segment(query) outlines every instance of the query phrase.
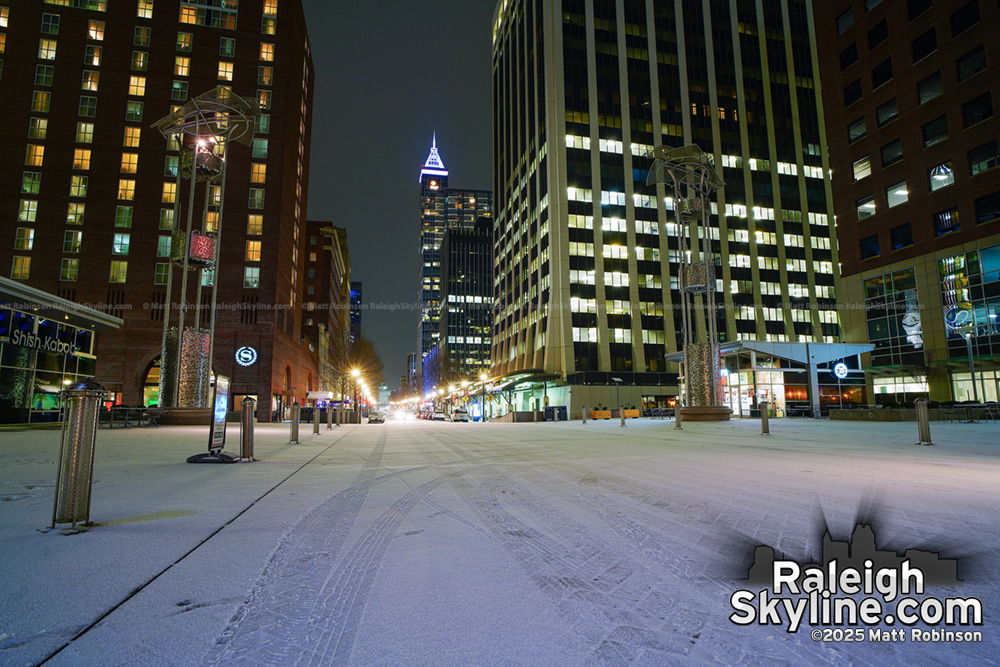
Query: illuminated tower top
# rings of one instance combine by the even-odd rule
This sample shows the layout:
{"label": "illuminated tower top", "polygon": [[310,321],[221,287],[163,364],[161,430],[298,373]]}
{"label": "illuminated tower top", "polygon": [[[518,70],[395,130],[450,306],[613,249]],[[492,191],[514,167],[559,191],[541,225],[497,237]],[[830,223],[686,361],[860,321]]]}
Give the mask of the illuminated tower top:
{"label": "illuminated tower top", "polygon": [[436,131],[432,136],[432,145],[428,156],[421,168],[419,180],[422,184],[428,184],[433,181],[435,185],[441,187],[447,187],[447,179],[449,172],[445,167],[436,147]]}

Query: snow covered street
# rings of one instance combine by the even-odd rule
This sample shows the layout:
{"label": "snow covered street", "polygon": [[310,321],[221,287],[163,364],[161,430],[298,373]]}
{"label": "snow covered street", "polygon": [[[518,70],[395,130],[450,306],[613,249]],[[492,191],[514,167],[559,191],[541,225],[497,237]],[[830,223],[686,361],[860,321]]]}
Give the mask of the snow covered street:
{"label": "snow covered street", "polygon": [[[300,444],[288,444],[288,425],[257,425],[256,463],[188,465],[185,458],[206,448],[208,426],[99,431],[90,528],[82,531],[50,530],[59,431],[0,431],[0,665],[67,665],[825,665],[1000,664],[1000,558],[996,546],[1000,537],[1000,424],[931,424],[934,447],[918,446],[914,423],[865,423],[772,419],[770,437],[761,436],[759,422],[685,423],[681,432],[669,421],[509,424],[406,422],[342,427],[316,435],[303,423]],[[859,517],[872,524],[881,550],[924,549],[958,560],[960,587],[928,587],[927,595],[975,597],[983,604],[982,626],[937,629],[981,630],[981,642],[908,641],[857,641],[814,641],[808,622],[795,633],[780,625],[735,625],[729,597],[745,583],[756,545],[768,545],[801,564],[818,558],[824,525],[837,540],[847,540]],[[230,424],[228,452],[238,451],[238,424]]]}

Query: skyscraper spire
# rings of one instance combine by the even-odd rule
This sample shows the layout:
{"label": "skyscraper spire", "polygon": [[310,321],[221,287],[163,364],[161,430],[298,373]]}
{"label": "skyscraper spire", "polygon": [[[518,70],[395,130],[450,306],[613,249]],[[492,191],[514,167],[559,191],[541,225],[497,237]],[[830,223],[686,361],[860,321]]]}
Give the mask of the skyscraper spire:
{"label": "skyscraper spire", "polygon": [[445,167],[438,152],[436,144],[436,130],[432,135],[432,145],[428,156],[422,166],[419,178],[421,179],[426,175],[442,176],[447,177],[449,172]]}

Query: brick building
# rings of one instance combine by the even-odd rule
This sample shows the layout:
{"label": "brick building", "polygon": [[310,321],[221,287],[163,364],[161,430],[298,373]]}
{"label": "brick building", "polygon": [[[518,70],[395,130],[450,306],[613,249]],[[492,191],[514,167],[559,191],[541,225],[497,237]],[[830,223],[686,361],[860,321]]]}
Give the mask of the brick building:
{"label": "brick building", "polygon": [[[234,402],[246,395],[257,397],[261,419],[280,410],[318,384],[317,360],[304,341],[301,329],[302,280],[313,73],[304,17],[299,0],[249,0],[239,3],[167,0],[48,0],[0,5],[0,85],[3,89],[8,158],[0,168],[0,269],[11,278],[124,319],[124,326],[99,338],[95,376],[129,405],[158,401],[157,381],[172,233],[186,214],[188,183],[177,178],[187,140],[169,140],[150,126],[198,94],[224,86],[261,104],[249,146],[232,143],[227,152],[228,174],[225,184],[224,241],[216,271],[205,271],[202,283],[218,282],[213,371],[231,377]],[[207,203],[196,225],[211,235],[220,229],[216,205],[224,188],[199,186],[197,197]],[[236,352],[251,347],[255,355],[245,351],[237,364]],[[201,322],[204,327],[210,312],[203,308]]]}
{"label": "brick building", "polygon": [[[819,0],[814,3],[818,50],[831,56],[820,60],[843,283],[843,323],[848,341],[871,343],[869,384],[877,401],[906,402],[929,394],[933,400],[996,400],[1000,354],[1000,198],[998,124],[994,108],[1000,100],[1000,45],[995,37],[1000,26],[1000,8],[990,0],[935,2],[928,0]],[[969,350],[976,366],[977,386],[973,389]]]}

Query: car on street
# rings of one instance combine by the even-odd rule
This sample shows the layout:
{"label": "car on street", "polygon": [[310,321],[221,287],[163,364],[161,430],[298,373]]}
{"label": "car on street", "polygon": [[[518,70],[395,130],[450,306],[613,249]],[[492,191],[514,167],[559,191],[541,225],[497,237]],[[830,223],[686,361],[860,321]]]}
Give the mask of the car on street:
{"label": "car on street", "polygon": [[368,419],[368,423],[372,424],[376,423],[381,424],[385,422],[385,418],[382,412],[371,412]]}
{"label": "car on street", "polygon": [[469,422],[469,416],[467,411],[463,409],[459,409],[454,411],[451,416],[451,422]]}
{"label": "car on street", "polygon": [[442,412],[434,412],[431,417],[432,420],[439,421],[446,421],[447,419],[446,415]]}

